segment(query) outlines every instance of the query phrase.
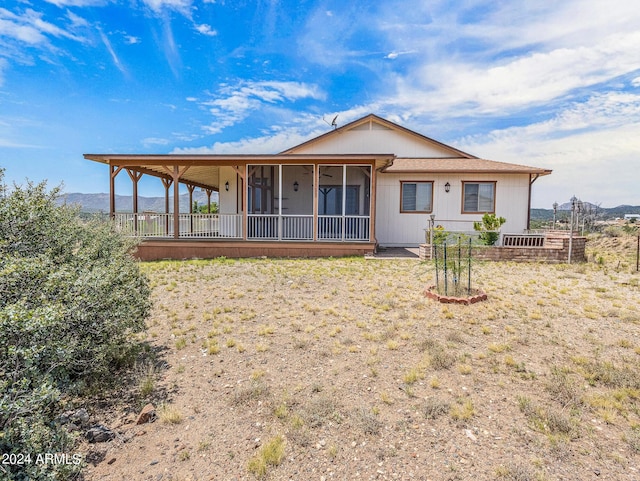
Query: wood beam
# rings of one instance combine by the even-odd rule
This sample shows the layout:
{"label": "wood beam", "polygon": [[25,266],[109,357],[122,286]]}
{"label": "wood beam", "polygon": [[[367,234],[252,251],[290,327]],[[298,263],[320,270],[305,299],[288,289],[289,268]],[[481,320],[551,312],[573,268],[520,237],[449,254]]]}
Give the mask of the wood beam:
{"label": "wood beam", "polygon": [[240,166],[231,166],[242,179],[245,179],[245,175],[244,168],[245,167],[244,165],[242,169]]}
{"label": "wood beam", "polygon": [[[154,170],[142,167],[135,167],[134,171],[135,170],[144,174],[160,178],[169,179],[173,179],[173,169],[169,167],[161,166],[170,173],[164,173]],[[204,188],[206,189],[209,188],[217,192],[217,189],[213,186],[195,181],[193,180],[188,181],[194,185],[194,186]]]}

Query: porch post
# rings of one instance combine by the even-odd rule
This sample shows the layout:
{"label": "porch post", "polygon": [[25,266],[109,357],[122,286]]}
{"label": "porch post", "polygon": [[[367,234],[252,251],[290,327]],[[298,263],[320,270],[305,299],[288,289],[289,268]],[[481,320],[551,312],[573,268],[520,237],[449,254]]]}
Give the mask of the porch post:
{"label": "porch post", "polygon": [[236,203],[238,199],[239,189],[241,189],[241,209],[243,216],[241,226],[242,224],[242,239],[247,241],[248,216],[247,218],[248,207],[247,203],[248,197],[248,164],[245,164],[241,166],[238,165],[232,166],[236,173]]}
{"label": "porch post", "polygon": [[370,188],[370,228],[369,241],[377,244],[375,236],[375,229],[376,207],[377,176],[376,174],[375,163],[371,165]]}
{"label": "porch post", "polygon": [[131,169],[126,169],[127,172],[132,182],[133,191],[132,206],[134,216],[134,231],[137,235],[138,229],[138,182],[141,178],[143,174],[135,171]]}
{"label": "porch post", "polygon": [[109,214],[111,219],[114,219],[115,215],[115,175],[117,175],[115,171],[115,166],[111,165],[109,166],[110,178],[110,201]]}
{"label": "porch post", "polygon": [[171,179],[161,178],[161,180],[165,190],[165,212],[167,215],[170,211],[169,206],[169,189],[173,182],[173,180]]}
{"label": "porch post", "polygon": [[278,164],[278,240],[281,241],[282,239],[283,230],[282,207],[283,200],[282,177],[282,164]]}
{"label": "porch post", "polygon": [[347,179],[347,165],[343,163],[343,168],[342,191],[342,218],[341,239],[344,243],[345,240],[345,234],[347,224],[346,219],[346,201]]}
{"label": "porch post", "polygon": [[193,210],[193,192],[195,188],[195,186],[190,184],[187,184],[187,188],[189,192],[189,227],[191,235],[193,232],[193,216],[190,214],[194,213]]}
{"label": "porch post", "polygon": [[173,169],[173,173],[174,197],[174,214],[173,218],[174,234],[174,238],[179,238],[179,227],[180,229],[179,220],[179,208],[180,210],[179,201],[179,181],[180,175],[179,168],[176,164]]}
{"label": "porch post", "polygon": [[318,237],[318,224],[319,220],[318,213],[319,199],[318,201],[319,179],[319,169],[320,165],[315,162],[314,166],[312,187],[313,191],[313,241],[317,243]]}
{"label": "porch post", "polygon": [[195,188],[195,186],[190,184],[187,184],[187,188],[189,193],[189,213],[193,213],[193,192]]}
{"label": "porch post", "polygon": [[242,171],[238,166],[235,171],[241,176],[242,202],[242,215],[243,213],[242,228],[243,229],[242,236],[243,240],[246,241],[248,236],[248,208],[249,210],[248,201],[248,179],[249,175],[248,170],[248,164],[244,164]]}
{"label": "porch post", "polygon": [[206,189],[207,201],[207,213],[210,214],[211,212],[211,201],[212,189]]}
{"label": "porch post", "polygon": [[[170,211],[169,206],[169,189],[174,180],[162,177],[161,180],[165,190],[165,214],[169,214]],[[168,216],[165,216],[165,233],[168,237],[169,227],[169,220]]]}
{"label": "porch post", "polygon": [[118,174],[124,167],[118,167],[110,165],[110,217],[113,219],[115,216],[116,211],[115,200],[115,179]]}

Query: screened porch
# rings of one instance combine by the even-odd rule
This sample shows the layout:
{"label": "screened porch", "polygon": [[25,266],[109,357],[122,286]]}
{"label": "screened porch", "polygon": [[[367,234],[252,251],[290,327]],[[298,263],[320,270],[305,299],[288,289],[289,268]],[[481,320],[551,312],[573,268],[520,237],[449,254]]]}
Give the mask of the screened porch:
{"label": "screened porch", "polygon": [[[111,176],[111,203],[110,214],[118,230],[128,235],[151,240],[189,239],[194,240],[324,242],[374,242],[374,224],[372,219],[377,156],[332,156],[324,161],[315,156],[280,155],[276,156],[129,156],[120,155],[108,156],[86,154],[85,158],[109,163]],[[140,211],[138,203],[138,183],[144,174],[160,178],[165,191],[165,211]],[[115,209],[115,178],[122,171],[127,172],[132,182],[132,210],[126,212]],[[208,197],[218,191],[218,212],[194,212],[192,194],[197,188],[206,191]],[[186,185],[189,195],[187,212],[179,200]]]}

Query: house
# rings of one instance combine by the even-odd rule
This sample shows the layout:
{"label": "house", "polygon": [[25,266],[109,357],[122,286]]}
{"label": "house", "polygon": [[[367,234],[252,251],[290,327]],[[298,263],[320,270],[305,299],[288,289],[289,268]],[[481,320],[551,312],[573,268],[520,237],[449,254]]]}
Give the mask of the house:
{"label": "house", "polygon": [[[144,238],[137,253],[143,259],[200,257],[287,256],[335,256],[373,252],[377,246],[415,246],[425,242],[425,232],[431,220],[450,231],[470,231],[484,213],[494,213],[507,219],[502,232],[521,233],[528,228],[532,184],[541,176],[550,174],[551,170],[481,159],[372,114],[279,153],[272,155],[164,155],[84,154],[86,159],[110,165],[110,214],[121,230]],[[165,189],[165,213],[139,213],[137,205],[137,185],[143,174],[159,178]],[[219,192],[219,212],[215,214],[179,213],[180,185],[185,185],[191,196],[196,188],[204,189],[209,198],[214,191]],[[124,170],[131,177],[133,192],[132,213],[115,212],[115,177]]]}

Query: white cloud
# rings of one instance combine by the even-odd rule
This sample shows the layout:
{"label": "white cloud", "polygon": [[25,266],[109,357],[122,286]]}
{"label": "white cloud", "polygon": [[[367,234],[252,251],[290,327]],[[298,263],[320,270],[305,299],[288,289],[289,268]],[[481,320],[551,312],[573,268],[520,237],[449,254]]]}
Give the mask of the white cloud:
{"label": "white cloud", "polygon": [[522,46],[539,45],[546,45],[546,49],[552,49],[558,46],[573,47],[599,43],[612,32],[629,33],[637,30],[638,8],[625,0],[611,0],[604,2],[597,0],[566,0],[562,2],[543,2],[527,3],[526,8],[515,2],[504,4],[493,12],[487,19],[472,27],[477,35],[489,35],[493,41],[504,49],[518,48]]}
{"label": "white cloud", "polygon": [[48,3],[54,4],[59,7],[82,7],[103,6],[109,3],[109,0],[44,0]]}
{"label": "white cloud", "polygon": [[8,67],[8,63],[5,59],[1,58],[0,59],[0,86],[2,86],[4,82],[4,70]]}
{"label": "white cloud", "polygon": [[640,87],[640,77],[635,77],[637,78],[632,79],[631,84],[632,86],[636,87]]}
{"label": "white cloud", "polygon": [[15,14],[5,9],[0,8],[0,35],[11,39],[20,42],[35,46],[46,45],[50,44],[49,36],[60,38],[65,38],[77,41],[83,41],[85,40],[51,23],[47,22],[42,19],[43,14],[27,8],[24,14],[20,15]]}
{"label": "white cloud", "polygon": [[[534,207],[549,207],[555,199],[560,202],[566,201],[572,194],[591,202],[600,202],[605,206],[612,207],[621,203],[620,197],[637,191],[633,184],[638,181],[631,174],[640,170],[640,160],[637,154],[640,150],[640,138],[637,134],[640,129],[640,95],[620,93],[610,93],[595,96],[582,103],[577,103],[548,120],[522,127],[515,127],[494,131],[489,134],[465,138],[455,144],[460,148],[485,158],[553,169],[552,176],[541,178],[534,186]],[[635,202],[634,198],[626,198],[626,202]]]}
{"label": "white cloud", "polygon": [[[291,112],[291,118],[287,123],[271,127],[266,135],[245,138],[239,141],[217,142],[210,146],[205,146],[190,148],[177,148],[171,153],[178,154],[241,154],[270,153],[274,154],[286,150],[327,132],[334,128],[328,124],[337,115],[337,122],[340,126],[357,119],[372,112],[372,106],[368,105],[338,112],[327,112],[324,116],[306,113],[298,114]],[[374,111],[377,106],[373,106]]]}
{"label": "white cloud", "polygon": [[0,36],[8,37],[12,39],[32,45],[47,43],[48,41],[47,37],[38,29],[33,26],[28,24],[25,19],[8,11],[7,9],[0,8]]}
{"label": "white cloud", "polygon": [[100,31],[100,37],[108,51],[113,61],[115,66],[124,74],[128,73],[127,72],[115,51],[112,46],[110,41],[104,32]]}
{"label": "white cloud", "polygon": [[146,147],[155,146],[162,146],[169,145],[170,143],[169,139],[159,138],[150,137],[142,140],[142,144]]}
{"label": "white cloud", "polygon": [[[597,94],[582,102],[576,102],[569,107],[559,112],[549,120],[543,121],[520,127],[514,127],[494,131],[479,137],[472,136],[462,140],[467,144],[475,144],[478,138],[483,138],[482,143],[489,143],[493,145],[510,144],[514,138],[516,143],[524,145],[530,144],[535,139],[552,139],[565,137],[569,135],[580,135],[586,130],[592,132],[597,129],[605,130],[621,128],[631,124],[640,124],[640,95],[621,92],[611,92],[604,94]],[[632,141],[640,146],[640,137]]]}
{"label": "white cloud", "polygon": [[138,37],[129,35],[125,35],[125,40],[128,45],[133,45],[141,43],[141,39]]}
{"label": "white cloud", "polygon": [[537,52],[505,61],[485,65],[469,62],[442,62],[423,66],[410,78],[403,77],[398,79],[398,103],[417,106],[422,111],[449,111],[456,109],[456,115],[493,113],[528,107],[561,97],[576,89],[595,85],[635,70],[640,64],[640,51],[632,46],[640,44],[640,31],[626,34],[617,34],[606,38],[599,44],[591,47],[561,48],[548,52]]}
{"label": "white cloud", "polygon": [[87,27],[90,25],[88,21],[76,14],[70,11],[67,11],[67,16],[71,22],[71,24],[74,28],[81,27]]}
{"label": "white cloud", "polygon": [[[303,135],[292,128],[291,130],[284,130],[275,134],[243,139],[239,141],[231,142],[216,142],[211,147],[179,148],[175,149],[170,153],[175,154],[240,154],[271,153],[275,154],[309,139],[309,135]],[[317,136],[321,133],[317,131]]]}
{"label": "white cloud", "polygon": [[217,36],[218,32],[206,24],[201,24],[203,25],[196,25],[196,30],[202,34],[204,35],[211,36]]}
{"label": "white cloud", "polygon": [[251,111],[258,110],[266,104],[275,104],[308,98],[315,99],[325,99],[325,94],[317,86],[298,82],[267,81],[257,82],[250,81],[232,85],[223,85],[215,95],[213,99],[202,102],[216,120],[204,128],[207,133],[214,134],[221,132],[225,128],[231,126],[247,117]]}
{"label": "white cloud", "polygon": [[176,78],[178,77],[181,64],[181,59],[179,50],[176,44],[174,35],[170,20],[166,18],[163,21],[163,39],[162,46],[167,62]]}
{"label": "white cloud", "polygon": [[162,12],[164,10],[174,10],[186,14],[190,11],[192,4],[192,0],[143,0],[144,3],[155,12],[158,13]]}

